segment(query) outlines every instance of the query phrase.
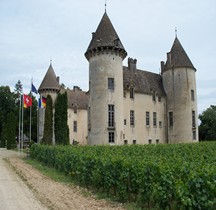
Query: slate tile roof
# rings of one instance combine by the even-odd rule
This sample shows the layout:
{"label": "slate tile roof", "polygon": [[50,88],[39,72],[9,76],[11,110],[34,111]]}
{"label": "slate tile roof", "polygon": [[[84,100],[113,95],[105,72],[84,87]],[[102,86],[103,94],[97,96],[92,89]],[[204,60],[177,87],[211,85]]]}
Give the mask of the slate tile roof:
{"label": "slate tile roof", "polygon": [[55,73],[51,64],[50,65],[42,82],[38,90],[39,92],[39,93],[44,90],[44,91],[49,90],[60,90],[60,86]]}
{"label": "slate tile roof", "polygon": [[167,70],[174,67],[188,67],[193,69],[196,70],[189,58],[181,44],[177,37],[176,37],[174,41],[173,45],[170,52],[168,53],[167,54],[167,60],[165,64],[164,69],[163,68],[162,73]]}
{"label": "slate tile roof", "polygon": [[128,90],[132,87],[133,87],[135,92],[146,94],[153,94],[154,92],[158,95],[164,96],[166,95],[164,90],[162,82],[162,78],[160,74],[158,74],[150,72],[137,69],[135,70],[131,70],[127,67],[124,66],[123,69],[123,80],[124,90]]}
{"label": "slate tile roof", "polygon": [[125,58],[127,54],[120,39],[115,30],[106,12],[105,12],[101,20],[95,33],[92,34],[92,39],[89,45],[85,54],[85,55],[88,60],[89,54],[89,53],[94,52],[97,50],[100,50],[98,51],[109,49],[121,51],[123,55],[123,58]]}

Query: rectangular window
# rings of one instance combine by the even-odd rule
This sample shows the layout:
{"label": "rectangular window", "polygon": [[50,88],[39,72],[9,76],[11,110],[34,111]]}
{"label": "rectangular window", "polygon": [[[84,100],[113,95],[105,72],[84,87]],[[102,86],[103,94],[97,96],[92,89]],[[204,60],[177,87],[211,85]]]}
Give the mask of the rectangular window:
{"label": "rectangular window", "polygon": [[77,121],[73,121],[73,131],[76,132],[77,132]]}
{"label": "rectangular window", "polygon": [[125,118],[124,120],[124,125],[128,124],[127,123],[127,120]]}
{"label": "rectangular window", "polygon": [[135,145],[136,144],[136,140],[133,140],[133,144]]}
{"label": "rectangular window", "polygon": [[134,88],[130,88],[130,98],[133,99],[134,99]]}
{"label": "rectangular window", "polygon": [[162,123],[163,122],[159,121],[159,127],[162,128]]}
{"label": "rectangular window", "polygon": [[191,90],[191,100],[194,101],[195,99],[194,90]]}
{"label": "rectangular window", "polygon": [[159,139],[156,139],[156,144],[159,144]]}
{"label": "rectangular window", "polygon": [[192,127],[195,128],[196,126],[195,113],[195,111],[192,111]]}
{"label": "rectangular window", "polygon": [[108,139],[109,143],[115,143],[115,133],[113,132],[108,132]]}
{"label": "rectangular window", "polygon": [[169,126],[173,126],[173,112],[169,112]]}
{"label": "rectangular window", "polygon": [[157,113],[155,112],[153,112],[153,126],[156,127],[157,127]]}
{"label": "rectangular window", "polygon": [[153,92],[152,98],[153,102],[156,102],[156,97],[154,93]]}
{"label": "rectangular window", "polygon": [[149,144],[152,144],[152,140],[150,138],[149,140]]}
{"label": "rectangular window", "polygon": [[124,144],[127,145],[128,144],[128,140],[124,140]]}
{"label": "rectangular window", "polygon": [[135,118],[134,114],[134,110],[130,110],[130,125],[133,126],[134,126]]}
{"label": "rectangular window", "polygon": [[114,107],[114,105],[108,105],[108,127],[114,127],[114,119],[115,115],[114,110],[115,112]]}
{"label": "rectangular window", "polygon": [[193,140],[196,140],[196,131],[193,131]]}
{"label": "rectangular window", "polygon": [[114,90],[114,78],[108,78],[108,89],[110,90]]}
{"label": "rectangular window", "polygon": [[146,126],[150,126],[150,113],[148,112],[146,112]]}
{"label": "rectangular window", "polygon": [[158,102],[161,102],[161,96],[158,96]]}

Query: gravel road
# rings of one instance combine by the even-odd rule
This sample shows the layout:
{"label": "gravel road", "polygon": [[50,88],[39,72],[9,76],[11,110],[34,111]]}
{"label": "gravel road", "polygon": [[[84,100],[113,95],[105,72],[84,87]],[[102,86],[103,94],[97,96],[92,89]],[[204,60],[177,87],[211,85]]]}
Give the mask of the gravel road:
{"label": "gravel road", "polygon": [[37,200],[36,199],[34,195],[26,185],[9,166],[3,159],[4,158],[15,157],[20,156],[18,152],[10,151],[8,151],[5,149],[0,148],[0,210],[28,210],[32,209],[43,210],[48,209],[44,206]]}

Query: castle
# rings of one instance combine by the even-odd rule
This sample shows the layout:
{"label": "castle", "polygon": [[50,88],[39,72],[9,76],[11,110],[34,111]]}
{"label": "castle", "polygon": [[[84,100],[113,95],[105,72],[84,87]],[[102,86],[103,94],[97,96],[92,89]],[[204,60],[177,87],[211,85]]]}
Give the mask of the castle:
{"label": "castle", "polygon": [[[75,85],[73,90],[67,89],[65,90],[60,87],[59,80],[55,73],[51,64],[39,88],[39,92],[41,96],[51,95],[54,102],[59,91],[67,91],[68,97],[68,122],[70,137],[70,143],[78,142],[79,144],[100,145],[145,144],[198,142],[197,105],[196,80],[195,76],[196,70],[183,48],[179,40],[176,36],[170,52],[168,53],[166,62],[161,61],[161,74],[158,74],[138,69],[136,59],[128,58],[128,66],[123,66],[123,61],[126,57],[127,53],[106,12],[106,10],[94,34],[92,32],[92,38],[85,54],[85,56],[89,63],[89,91],[85,92]],[[39,138],[41,139],[43,135],[44,113],[44,109],[39,109]]]}

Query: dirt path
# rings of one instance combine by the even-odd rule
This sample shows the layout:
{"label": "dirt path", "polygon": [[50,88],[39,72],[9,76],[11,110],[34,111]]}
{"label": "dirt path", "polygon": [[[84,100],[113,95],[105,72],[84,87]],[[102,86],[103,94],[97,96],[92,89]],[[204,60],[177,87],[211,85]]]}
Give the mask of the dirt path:
{"label": "dirt path", "polygon": [[[15,157],[12,158],[10,157],[7,162],[9,163],[16,172],[25,182],[31,190],[36,198],[41,201],[41,203],[49,209],[56,210],[69,210],[67,209],[74,210],[123,210],[122,204],[112,204],[106,201],[102,200],[98,200],[93,196],[89,196],[85,197],[79,188],[80,187],[75,187],[68,186],[64,184],[58,183],[43,175],[38,171],[31,166],[25,163],[22,159]],[[36,207],[32,207],[28,209],[40,209],[42,208]],[[1,159],[0,166],[1,166],[3,161]],[[46,209],[45,207],[42,209]],[[1,168],[0,171],[1,174]],[[0,152],[1,154],[1,149]],[[1,199],[0,202],[1,204]]]}
{"label": "dirt path", "polygon": [[2,149],[0,149],[0,210],[19,210],[17,209],[27,210],[32,209],[43,210],[47,209],[46,207],[41,204],[42,203],[38,201],[35,196],[29,189],[26,185],[14,172],[2,158],[4,157],[11,156],[17,156],[17,154],[12,152],[7,153]]}

